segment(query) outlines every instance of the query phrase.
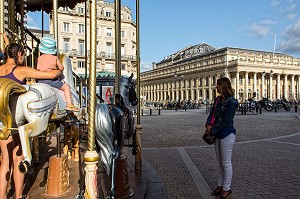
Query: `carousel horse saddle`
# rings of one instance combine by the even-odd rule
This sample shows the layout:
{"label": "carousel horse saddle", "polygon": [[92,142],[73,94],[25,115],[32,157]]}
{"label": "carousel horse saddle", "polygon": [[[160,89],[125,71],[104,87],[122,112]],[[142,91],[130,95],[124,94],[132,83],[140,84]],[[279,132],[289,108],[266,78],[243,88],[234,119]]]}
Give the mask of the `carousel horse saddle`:
{"label": "carousel horse saddle", "polygon": [[57,105],[57,111],[59,115],[64,114],[66,114],[65,107],[66,109],[66,104],[64,96],[64,93],[58,89],[52,87],[46,84],[38,83],[34,84],[25,86],[26,90],[32,92],[37,96],[37,100],[30,101],[28,104],[28,110],[33,113],[41,113],[47,111],[52,111]]}

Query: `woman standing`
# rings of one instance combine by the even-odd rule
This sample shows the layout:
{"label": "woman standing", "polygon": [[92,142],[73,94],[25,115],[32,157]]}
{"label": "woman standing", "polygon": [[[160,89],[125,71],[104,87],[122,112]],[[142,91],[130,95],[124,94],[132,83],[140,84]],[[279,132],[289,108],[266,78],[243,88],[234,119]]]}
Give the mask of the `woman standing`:
{"label": "woman standing", "polygon": [[[0,140],[0,146],[2,154],[2,159],[0,167],[0,199],[7,199],[7,187],[10,177],[11,170],[13,170],[13,174],[15,193],[15,199],[25,198],[27,197],[22,195],[24,184],[24,174],[19,171],[18,167],[18,163],[22,161],[23,158],[20,140],[18,132],[12,131],[10,135],[7,140]],[[0,78],[9,78],[21,84],[25,84],[26,78],[34,78],[38,79],[42,78],[44,79],[48,78],[53,79],[58,77],[61,75],[61,71],[57,70],[53,70],[49,72],[44,72],[36,70],[32,68],[23,66],[18,66],[23,63],[24,59],[24,50],[22,46],[15,43],[11,43],[6,49],[4,54],[6,61],[0,68]],[[14,121],[13,123],[13,127],[17,127]],[[14,113],[12,113],[13,117],[14,119]]]}
{"label": "woman standing", "polygon": [[219,167],[219,173],[218,186],[211,194],[219,199],[231,198],[232,193],[231,189],[232,171],[232,164],[231,162],[233,145],[235,141],[235,137],[236,131],[233,125],[233,120],[235,113],[235,111],[238,106],[238,101],[233,97],[234,93],[229,78],[223,77],[217,80],[217,91],[220,95],[216,99],[207,120],[205,127],[206,127],[206,134],[212,134],[216,136],[215,144],[215,152]]}

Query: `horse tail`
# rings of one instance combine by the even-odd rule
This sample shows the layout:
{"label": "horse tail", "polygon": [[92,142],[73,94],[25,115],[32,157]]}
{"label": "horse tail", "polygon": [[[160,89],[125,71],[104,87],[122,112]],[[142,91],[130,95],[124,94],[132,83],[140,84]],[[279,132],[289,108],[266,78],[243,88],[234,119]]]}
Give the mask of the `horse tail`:
{"label": "horse tail", "polygon": [[7,139],[11,131],[12,123],[12,114],[9,105],[9,99],[10,95],[23,93],[27,91],[26,90],[25,87],[14,81],[10,79],[6,78],[0,78],[0,111],[1,109],[0,116],[0,120],[3,124],[4,128],[0,130],[0,139],[3,140]]}
{"label": "horse tail", "polygon": [[100,148],[100,158],[105,168],[108,175],[110,174],[111,165],[113,149],[113,144],[114,136],[112,128],[112,122],[109,113],[108,108],[106,104],[98,104],[96,108],[96,116],[95,120],[96,122],[95,126],[96,132],[96,139],[97,143]]}

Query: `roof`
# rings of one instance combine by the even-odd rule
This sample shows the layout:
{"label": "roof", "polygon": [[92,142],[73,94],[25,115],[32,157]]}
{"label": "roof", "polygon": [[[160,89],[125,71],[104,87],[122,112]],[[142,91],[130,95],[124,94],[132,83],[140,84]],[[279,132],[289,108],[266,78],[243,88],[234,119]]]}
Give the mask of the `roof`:
{"label": "roof", "polygon": [[[101,72],[96,72],[96,77],[99,78],[115,78],[115,74],[114,72],[104,71],[99,71]],[[78,73],[77,75],[81,78],[85,78],[85,74]],[[122,75],[122,77],[128,77],[130,76]]]}
{"label": "roof", "polygon": [[174,61],[184,60],[195,56],[199,56],[200,55],[209,53],[216,50],[217,49],[205,43],[201,43],[193,46],[189,46],[183,49],[182,49],[175,53],[166,57],[161,61],[158,63],[156,64],[161,64],[165,62]]}
{"label": "roof", "polygon": [[[44,10],[46,13],[50,13],[52,11],[53,7],[53,0],[27,0],[27,10],[30,11],[34,12],[35,11],[41,11],[42,9],[42,1],[44,4]],[[58,0],[58,7],[62,7],[66,6],[72,9],[73,8],[79,3],[85,2],[85,0]],[[16,0],[17,6],[17,10],[21,9],[19,8],[20,4],[20,0]]]}

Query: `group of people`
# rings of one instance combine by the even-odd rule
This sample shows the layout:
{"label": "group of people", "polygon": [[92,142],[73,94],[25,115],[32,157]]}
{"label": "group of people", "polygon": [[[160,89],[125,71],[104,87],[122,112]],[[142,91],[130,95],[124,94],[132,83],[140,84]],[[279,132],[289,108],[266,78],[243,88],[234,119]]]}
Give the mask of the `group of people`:
{"label": "group of people", "polygon": [[[23,85],[26,84],[26,78],[33,78],[39,80],[38,82],[42,82],[64,91],[67,107],[66,109],[72,111],[78,111],[78,108],[74,106],[71,100],[71,94],[70,87],[62,81],[61,77],[64,67],[61,63],[56,55],[56,41],[51,37],[43,37],[39,46],[39,49],[42,54],[38,59],[37,70],[30,67],[23,66],[25,51],[22,45],[10,41],[7,37],[6,33],[1,33],[5,44],[5,48],[1,47],[0,59],[4,61],[0,68],[0,78],[9,78]],[[14,198],[18,199],[21,198],[27,198],[27,196],[23,195],[24,183],[24,179],[25,175],[18,170],[18,165],[23,159],[21,144],[19,135],[16,130],[12,130],[10,135],[7,140],[0,140],[1,161],[0,168],[0,199],[7,199],[7,189],[10,179],[12,178],[14,182]],[[13,121],[13,127],[17,127],[15,121]],[[13,112],[12,114],[14,118],[15,113]]]}

